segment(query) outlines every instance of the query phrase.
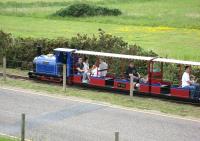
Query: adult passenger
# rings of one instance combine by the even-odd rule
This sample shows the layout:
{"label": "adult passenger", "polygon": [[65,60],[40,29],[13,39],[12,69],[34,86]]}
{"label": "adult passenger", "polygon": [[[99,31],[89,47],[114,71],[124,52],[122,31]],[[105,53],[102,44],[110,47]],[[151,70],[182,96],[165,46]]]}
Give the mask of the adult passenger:
{"label": "adult passenger", "polygon": [[98,72],[100,77],[105,77],[107,75],[108,65],[101,57],[99,60],[100,65],[99,63],[99,68]]}
{"label": "adult passenger", "polygon": [[193,82],[190,78],[191,72],[191,68],[190,66],[186,66],[185,69],[185,71],[182,76],[182,88],[185,88],[190,90],[191,94],[191,98],[195,98],[198,97],[199,99],[199,93],[200,89],[199,85]]}
{"label": "adult passenger", "polygon": [[83,59],[81,58],[79,58],[77,63],[76,64],[76,68],[78,72],[77,73],[78,75],[82,75],[83,79],[82,77],[82,81],[83,83],[87,82],[85,81],[87,76],[84,70],[84,68]]}
{"label": "adult passenger", "polygon": [[86,80],[89,80],[90,73],[89,64],[89,59],[86,57],[85,56],[83,63],[83,68],[84,72],[86,75]]}
{"label": "adult passenger", "polygon": [[126,76],[130,81],[130,77],[133,76],[133,90],[138,82],[139,84],[140,75],[135,67],[133,62],[130,62],[128,68],[126,70]]}

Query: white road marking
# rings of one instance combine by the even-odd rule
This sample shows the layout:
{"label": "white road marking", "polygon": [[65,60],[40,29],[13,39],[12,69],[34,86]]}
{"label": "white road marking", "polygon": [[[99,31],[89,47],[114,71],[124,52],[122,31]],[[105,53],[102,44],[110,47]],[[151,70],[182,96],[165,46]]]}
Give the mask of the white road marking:
{"label": "white road marking", "polygon": [[153,115],[166,117],[171,118],[185,120],[189,121],[196,122],[200,123],[200,119],[196,119],[180,117],[181,116],[170,115],[162,113],[156,113],[155,111],[151,111],[143,110],[132,108],[124,107],[116,105],[111,105],[113,104],[106,103],[90,100],[83,99],[72,97],[67,96],[67,97],[55,95],[51,95],[43,93],[39,93],[33,92],[27,90],[26,92],[26,90],[7,88],[0,87],[0,89],[8,90],[12,91],[17,92],[27,93],[35,95],[43,96],[51,98],[59,99],[64,100],[68,100],[78,102],[92,104],[101,105],[99,106],[104,106],[116,109],[120,109],[124,110],[137,112],[142,113]]}

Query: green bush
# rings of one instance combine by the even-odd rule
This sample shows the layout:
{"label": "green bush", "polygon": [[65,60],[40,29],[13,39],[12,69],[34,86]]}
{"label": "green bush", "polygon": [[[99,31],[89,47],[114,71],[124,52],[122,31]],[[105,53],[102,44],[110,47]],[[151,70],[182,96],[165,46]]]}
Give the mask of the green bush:
{"label": "green bush", "polygon": [[[14,41],[12,45],[8,49],[7,47],[6,53],[8,60],[12,60],[25,61],[31,62],[36,55],[37,49],[38,48],[36,48],[38,44],[42,46],[42,53],[45,54],[52,53],[54,48],[72,48],[85,50],[98,51],[127,54],[134,55],[154,56],[158,55],[151,51],[146,51],[141,48],[140,46],[136,45],[130,45],[126,42],[120,37],[115,36],[105,33],[103,30],[99,29],[99,33],[98,36],[93,35],[92,37],[91,37],[86,34],[80,35],[82,34],[77,34],[77,36],[75,36],[69,39],[63,38],[51,39],[43,38],[39,39],[31,38],[19,38],[21,37],[14,38]],[[1,36],[0,38],[3,39]]]}
{"label": "green bush", "polygon": [[76,17],[93,16],[101,16],[99,15],[106,16],[117,16],[122,14],[122,12],[118,9],[111,9],[104,7],[99,7],[87,4],[74,4],[72,5],[71,5],[65,8],[63,8],[57,11],[54,15],[63,17],[70,16]]}
{"label": "green bush", "polygon": [[[3,51],[6,51],[6,54],[8,62],[7,65],[13,68],[17,68],[17,67],[26,69],[31,68],[31,63],[37,54],[37,45],[42,45],[42,54],[46,54],[53,53],[53,49],[58,48],[71,48],[85,50],[95,51],[124,54],[132,55],[147,56],[159,56],[152,51],[146,51],[138,45],[130,45],[126,42],[120,37],[115,36],[105,33],[103,30],[99,29],[98,37],[94,35],[91,37],[86,34],[80,35],[82,34],[78,34],[70,39],[63,38],[51,39],[44,38],[40,39],[30,38],[21,38],[19,37],[15,38],[10,34],[0,31],[0,66],[2,62]],[[109,65],[109,72],[117,74],[116,76],[123,75],[124,69],[128,64],[128,60],[111,58],[105,58]],[[178,75],[177,64],[164,64],[164,78],[174,82],[177,82]],[[138,67],[140,74],[147,74],[146,69],[147,65],[145,61],[141,62],[142,61],[135,61],[135,65]],[[193,73],[195,76],[199,76],[200,72],[199,68],[193,67]],[[95,63],[96,57],[90,55],[90,62],[91,64]],[[12,44],[9,43],[13,40]]]}
{"label": "green bush", "polygon": [[[8,67],[12,67],[14,68],[19,67],[23,67],[24,69],[29,68],[30,64],[29,62],[32,62],[34,58],[37,54],[37,46],[38,44],[42,46],[42,54],[46,54],[53,53],[53,49],[58,48],[70,48],[86,50],[95,51],[100,51],[112,53],[116,53],[134,55],[154,56],[158,55],[151,51],[146,51],[141,48],[140,46],[136,45],[130,45],[121,38],[108,34],[106,34],[103,30],[99,29],[99,33],[98,36],[92,35],[94,36],[90,37],[86,34],[82,35],[78,34],[70,39],[61,38],[55,39],[49,39],[43,38],[45,39],[23,38],[15,38],[14,41],[13,45],[6,49],[7,60],[11,62],[7,64],[10,66]],[[121,69],[116,70],[114,70],[118,68],[114,66],[119,66],[122,68],[120,65],[121,61],[118,60],[118,61],[112,58],[108,58],[107,60],[110,65],[111,69],[114,69],[110,72],[119,73]],[[95,57],[90,57],[91,63],[92,65],[95,61]],[[123,64],[124,66],[128,65],[128,61],[124,60]],[[136,62],[138,66],[146,66],[145,64],[139,63]],[[25,61],[25,63],[23,62],[21,61]],[[0,57],[1,59],[1,54]]]}
{"label": "green bush", "polygon": [[0,31],[0,56],[5,56],[6,54],[6,50],[11,46],[12,42],[12,38],[10,33],[6,33],[2,31]]}

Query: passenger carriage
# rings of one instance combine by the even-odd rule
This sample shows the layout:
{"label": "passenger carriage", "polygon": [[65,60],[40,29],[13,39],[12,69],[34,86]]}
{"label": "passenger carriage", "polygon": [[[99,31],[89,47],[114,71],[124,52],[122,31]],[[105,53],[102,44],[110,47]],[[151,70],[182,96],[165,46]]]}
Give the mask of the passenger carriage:
{"label": "passenger carriage", "polygon": [[[146,72],[148,75],[148,83],[141,83],[136,91],[140,94],[144,94],[161,95],[170,96],[187,99],[191,99],[190,92],[189,90],[184,88],[180,87],[180,82],[179,85],[175,85],[171,82],[165,81],[163,78],[163,64],[167,63],[171,64],[175,64],[179,65],[179,72],[180,72],[179,76],[183,75],[182,74],[182,66],[189,65],[200,66],[200,62],[184,61],[171,59],[152,57],[139,56],[119,54],[109,53],[90,51],[71,49],[65,48],[58,48],[54,50],[54,55],[40,55],[35,58],[33,62],[34,64],[34,70],[31,72],[29,72],[29,77],[37,79],[42,80],[57,82],[62,82],[62,66],[63,62],[67,66],[66,71],[67,82],[70,84],[75,84],[82,85],[82,76],[77,74],[75,65],[79,56],[94,56],[97,58],[102,57],[109,58],[113,58],[121,60],[122,62],[126,62],[129,60],[133,60],[145,62],[146,66]],[[115,90],[130,91],[130,80],[122,76],[117,76],[109,73],[106,77],[102,77],[90,76],[90,80],[86,85],[98,87],[103,88],[109,88]],[[179,81],[181,81],[181,77],[179,77]]]}

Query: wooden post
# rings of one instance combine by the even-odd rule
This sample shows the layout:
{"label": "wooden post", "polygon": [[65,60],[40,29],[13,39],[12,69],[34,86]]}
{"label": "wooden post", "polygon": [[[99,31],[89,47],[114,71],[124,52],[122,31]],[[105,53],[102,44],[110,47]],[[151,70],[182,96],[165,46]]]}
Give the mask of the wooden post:
{"label": "wooden post", "polygon": [[21,119],[22,117],[21,121],[22,119],[21,124],[21,141],[25,141],[25,114],[23,112]]}
{"label": "wooden post", "polygon": [[132,98],[133,94],[133,88],[134,90],[133,85],[133,75],[130,75],[130,95]]}
{"label": "wooden post", "polygon": [[115,141],[119,141],[119,132],[115,132]]}
{"label": "wooden post", "polygon": [[63,90],[66,91],[66,64],[63,64]]}
{"label": "wooden post", "polygon": [[179,71],[179,86],[183,85],[182,84],[181,80],[182,78],[182,65],[180,63],[179,68],[180,66]]}
{"label": "wooden post", "polygon": [[6,81],[6,57],[4,55],[3,60],[3,80]]}

